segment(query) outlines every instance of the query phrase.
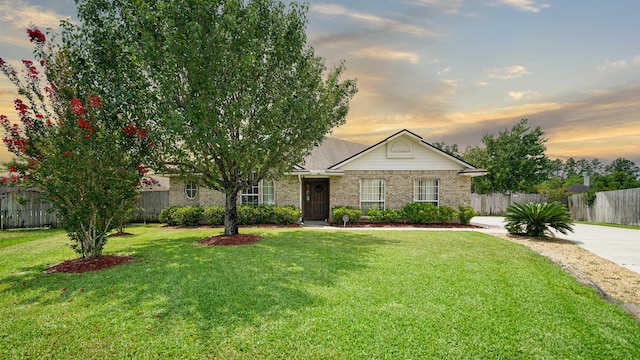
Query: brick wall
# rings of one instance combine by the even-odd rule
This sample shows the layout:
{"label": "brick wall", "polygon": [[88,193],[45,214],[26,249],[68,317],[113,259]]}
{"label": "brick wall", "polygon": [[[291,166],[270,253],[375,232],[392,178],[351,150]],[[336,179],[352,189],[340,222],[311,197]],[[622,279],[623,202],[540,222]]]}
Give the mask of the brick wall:
{"label": "brick wall", "polygon": [[[456,208],[461,205],[471,205],[471,177],[457,175],[457,171],[401,171],[397,170],[377,171],[361,171],[351,170],[346,172],[344,176],[330,178],[330,201],[329,208],[341,205],[360,206],[360,179],[386,179],[386,207],[398,209],[406,204],[414,201],[414,194],[413,183],[414,179],[439,179],[439,186],[440,204]],[[177,179],[172,178],[170,183],[169,204],[183,206],[199,204],[203,206],[216,205],[224,206],[225,202],[224,194],[214,190],[198,187],[197,197],[192,200],[187,199],[184,189],[184,183]],[[275,182],[275,201],[277,205],[291,205],[299,207],[299,179],[295,176],[285,176]]]}
{"label": "brick wall", "polygon": [[[199,204],[204,207],[214,205],[225,206],[225,197],[224,193],[214,190],[198,186],[197,196],[193,199],[187,199],[185,192],[185,185],[183,181],[176,178],[172,178],[170,183],[169,200],[169,205],[174,206],[187,206]],[[297,177],[289,176],[276,181],[275,184],[275,203],[278,205],[288,205],[299,206],[299,183]],[[240,201],[240,194],[237,199]]]}
{"label": "brick wall", "polygon": [[360,206],[360,179],[386,179],[385,207],[398,209],[406,204],[414,201],[413,179],[439,179],[439,185],[440,204],[456,208],[461,205],[471,205],[471,178],[458,175],[457,171],[401,171],[397,170],[389,171],[357,171],[347,171],[343,177],[335,177],[331,179],[331,208],[340,205]]}

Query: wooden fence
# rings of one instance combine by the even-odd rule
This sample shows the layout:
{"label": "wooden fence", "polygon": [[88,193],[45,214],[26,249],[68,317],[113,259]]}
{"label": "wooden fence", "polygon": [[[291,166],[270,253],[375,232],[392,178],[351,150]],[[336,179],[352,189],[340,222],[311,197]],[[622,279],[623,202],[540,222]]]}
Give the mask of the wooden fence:
{"label": "wooden fence", "polygon": [[20,190],[13,188],[2,188],[0,199],[0,229],[23,228],[43,227],[55,225],[58,220],[55,212],[51,212],[52,206],[49,204],[43,203],[38,200],[40,193],[38,190],[31,189],[27,190]]}
{"label": "wooden fence", "polygon": [[132,217],[131,221],[137,223],[155,223],[159,222],[159,215],[162,210],[169,205],[169,190],[158,190],[156,191],[142,191],[138,204],[138,208],[136,212]]}
{"label": "wooden fence", "polygon": [[539,194],[533,194],[515,193],[511,194],[494,193],[490,194],[472,194],[471,199],[471,205],[475,211],[484,216],[491,215],[503,215],[506,211],[507,207],[515,203],[529,203],[527,202],[540,203],[547,201],[545,197]]}
{"label": "wooden fence", "polygon": [[580,221],[596,222],[627,225],[640,225],[640,188],[629,189],[596,193],[596,198],[591,206],[587,206],[584,201],[581,194],[570,195],[568,202],[569,210],[574,219]]}
{"label": "wooden fence", "polygon": [[[39,191],[31,189],[27,190],[19,190],[16,188],[4,188],[3,186],[0,197],[0,229],[27,228],[47,227],[54,226],[59,222],[56,213],[51,211],[52,207],[49,203],[43,203],[38,200]],[[158,217],[162,209],[168,205],[169,199],[169,190],[160,190],[158,191],[142,191],[138,204],[138,209],[132,216],[131,221],[143,223],[152,222],[158,222]]]}

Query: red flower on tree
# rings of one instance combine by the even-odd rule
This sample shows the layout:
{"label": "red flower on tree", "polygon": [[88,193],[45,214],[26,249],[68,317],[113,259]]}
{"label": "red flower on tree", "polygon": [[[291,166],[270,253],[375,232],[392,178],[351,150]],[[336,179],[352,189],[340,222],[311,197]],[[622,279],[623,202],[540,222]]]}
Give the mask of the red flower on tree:
{"label": "red flower on tree", "polygon": [[101,100],[99,96],[93,96],[90,101],[90,106],[95,107],[102,108],[102,104]]}
{"label": "red flower on tree", "polygon": [[137,129],[135,125],[131,123],[130,123],[124,128],[124,132],[128,135],[135,135],[137,131]]}
{"label": "red flower on tree", "polygon": [[27,29],[27,32],[30,38],[31,43],[32,42],[36,42],[38,44],[44,44],[46,40],[44,33],[37,29]]}
{"label": "red flower on tree", "polygon": [[76,115],[80,115],[85,114],[85,111],[83,106],[80,100],[74,97],[71,101],[72,105],[72,109],[73,111]]}

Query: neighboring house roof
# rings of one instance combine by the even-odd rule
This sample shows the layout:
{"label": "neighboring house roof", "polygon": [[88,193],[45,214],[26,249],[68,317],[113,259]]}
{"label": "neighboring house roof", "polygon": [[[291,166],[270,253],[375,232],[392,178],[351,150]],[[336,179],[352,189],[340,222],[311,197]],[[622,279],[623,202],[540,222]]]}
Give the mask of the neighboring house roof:
{"label": "neighboring house roof", "polygon": [[579,183],[568,186],[567,188],[566,188],[568,192],[577,194],[582,193],[588,191],[592,187]]}
{"label": "neighboring house roof", "polygon": [[[481,176],[486,174],[487,170],[479,169],[461,159],[460,159],[437,148],[427,142],[421,137],[408,130],[404,129],[394,134],[382,141],[361,151],[343,159],[330,166],[327,170],[362,169],[372,166],[374,163],[383,166],[384,159],[391,159],[406,160],[400,164],[395,166],[404,166],[407,168],[401,170],[410,170],[418,164],[423,169],[430,168],[433,170],[457,170],[460,175],[471,176]],[[381,161],[372,160],[376,158]],[[414,147],[417,143],[418,148]],[[402,168],[395,168],[399,170]]]}

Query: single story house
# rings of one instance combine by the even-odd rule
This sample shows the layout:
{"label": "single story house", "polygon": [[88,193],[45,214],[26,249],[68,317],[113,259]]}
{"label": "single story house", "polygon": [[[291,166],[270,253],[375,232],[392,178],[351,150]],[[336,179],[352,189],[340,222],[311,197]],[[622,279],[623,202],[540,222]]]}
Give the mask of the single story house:
{"label": "single story house", "polygon": [[[410,202],[424,202],[455,207],[471,204],[471,177],[486,175],[486,171],[478,168],[433,146],[414,133],[405,129],[394,134],[373,146],[369,146],[328,137],[299,165],[277,180],[264,180],[239,196],[239,202],[243,204],[264,204],[291,205],[301,208],[304,220],[322,220],[330,218],[330,209],[336,206],[349,205],[365,210],[373,207],[382,209],[389,208],[398,209]],[[169,204],[178,206],[197,205],[225,205],[224,194],[214,190],[201,188],[193,183],[185,183],[177,179],[171,179],[169,197]]]}

